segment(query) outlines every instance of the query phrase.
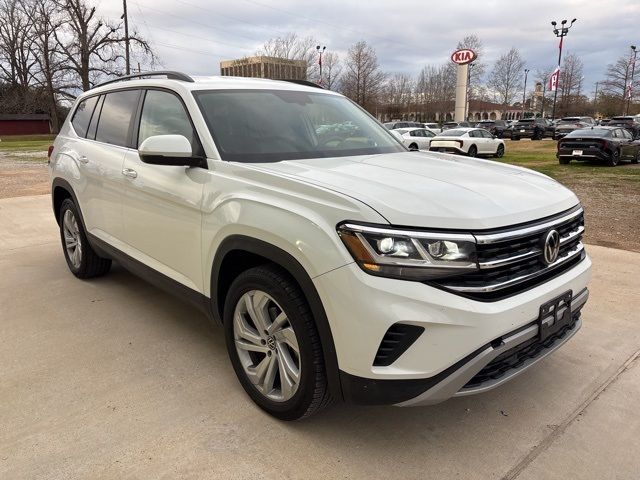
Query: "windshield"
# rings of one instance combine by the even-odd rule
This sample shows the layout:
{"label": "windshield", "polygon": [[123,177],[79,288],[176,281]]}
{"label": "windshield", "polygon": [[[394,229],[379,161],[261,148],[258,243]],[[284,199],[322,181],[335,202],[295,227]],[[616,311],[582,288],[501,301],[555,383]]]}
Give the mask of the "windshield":
{"label": "windshield", "polygon": [[611,130],[600,128],[592,128],[594,129],[588,128],[590,129],[581,129],[575,130],[569,133],[565,138],[584,137],[611,137]]}
{"label": "windshield", "polygon": [[530,124],[534,123],[534,119],[523,119],[521,120],[520,120],[516,123],[523,124]]}
{"label": "windshield", "polygon": [[212,91],[195,91],[194,95],[223,160],[245,162],[272,162],[284,160],[344,156],[367,155],[407,151],[391,134],[364,111],[344,97],[325,93],[279,90],[216,90]]}

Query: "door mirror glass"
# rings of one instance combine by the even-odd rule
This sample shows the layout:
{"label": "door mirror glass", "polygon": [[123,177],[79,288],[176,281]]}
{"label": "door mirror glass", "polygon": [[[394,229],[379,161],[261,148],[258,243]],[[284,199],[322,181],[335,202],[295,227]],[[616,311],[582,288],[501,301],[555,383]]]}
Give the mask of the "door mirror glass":
{"label": "door mirror glass", "polygon": [[174,166],[186,166],[193,167],[202,165],[202,159],[193,156],[191,144],[187,138],[181,135],[157,135],[146,138],[138,148],[138,152],[140,157],[143,162],[150,164]]}

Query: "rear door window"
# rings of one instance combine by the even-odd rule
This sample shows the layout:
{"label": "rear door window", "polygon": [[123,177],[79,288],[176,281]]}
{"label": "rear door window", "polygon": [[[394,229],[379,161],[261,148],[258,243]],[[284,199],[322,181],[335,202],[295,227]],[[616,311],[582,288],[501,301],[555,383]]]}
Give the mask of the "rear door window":
{"label": "rear door window", "polygon": [[120,146],[127,146],[130,127],[138,102],[140,90],[126,90],[107,93],[101,111],[96,134],[96,140],[102,142]]}
{"label": "rear door window", "polygon": [[84,138],[86,136],[90,121],[98,99],[98,96],[93,96],[81,101],[76,109],[71,123],[77,135]]}

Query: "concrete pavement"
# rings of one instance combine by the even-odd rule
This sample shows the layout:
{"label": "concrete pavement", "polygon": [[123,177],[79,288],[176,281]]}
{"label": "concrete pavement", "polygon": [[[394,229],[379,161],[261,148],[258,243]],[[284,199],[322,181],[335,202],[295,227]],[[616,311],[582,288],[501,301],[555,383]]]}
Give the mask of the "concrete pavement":
{"label": "concrete pavement", "polygon": [[288,423],[277,422],[254,407],[237,382],[227,357],[221,332],[195,310],[116,266],[108,276],[90,281],[78,281],[66,269],[48,196],[0,199],[0,479],[124,478],[137,479],[164,478],[471,478],[566,479],[636,478],[640,469],[640,421],[636,405],[640,394],[639,253],[589,246],[594,263],[591,298],[583,313],[584,328],[563,348],[508,384],[484,395],[460,398],[429,408],[360,407],[340,404],[304,422]]}

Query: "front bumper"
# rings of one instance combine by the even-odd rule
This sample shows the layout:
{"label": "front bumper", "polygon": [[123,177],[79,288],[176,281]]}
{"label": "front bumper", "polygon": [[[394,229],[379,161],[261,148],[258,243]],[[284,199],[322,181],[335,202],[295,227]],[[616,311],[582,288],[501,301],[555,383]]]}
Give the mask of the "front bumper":
{"label": "front bumper", "polygon": [[[473,300],[417,282],[402,281],[368,275],[353,263],[315,278],[314,282],[323,302],[334,338],[344,397],[357,403],[372,404],[399,404],[404,405],[437,403],[453,396],[475,393],[495,387],[525,369],[550,351],[536,355],[506,375],[470,388],[465,388],[471,379],[494,359],[515,345],[519,345],[536,335],[537,325],[533,325],[542,304],[569,290],[574,291],[576,320],[572,333],[555,346],[563,343],[581,327],[577,315],[586,300],[586,286],[590,277],[591,262],[588,256],[574,267],[538,286],[504,299],[490,302]],[[388,366],[374,366],[374,359],[388,328],[397,323],[423,327],[424,331],[398,359]]]}

